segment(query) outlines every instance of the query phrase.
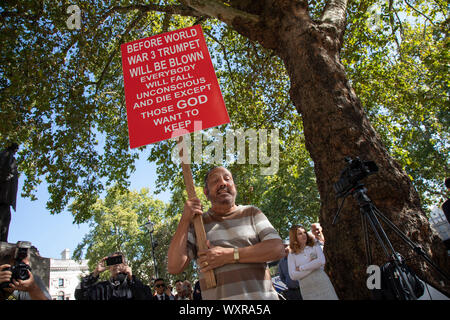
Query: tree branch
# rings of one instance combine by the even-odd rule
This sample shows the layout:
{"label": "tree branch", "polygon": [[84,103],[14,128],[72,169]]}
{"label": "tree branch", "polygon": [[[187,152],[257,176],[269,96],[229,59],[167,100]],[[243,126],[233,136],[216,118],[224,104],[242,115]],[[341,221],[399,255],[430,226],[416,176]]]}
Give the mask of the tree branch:
{"label": "tree branch", "polygon": [[132,10],[137,10],[143,12],[148,12],[153,11],[158,12],[162,12],[170,14],[176,14],[184,16],[192,16],[197,17],[202,15],[194,9],[189,7],[176,5],[160,6],[162,5],[149,4],[143,5],[135,4],[137,5],[119,6],[115,6],[106,11],[100,20],[100,21],[106,19],[110,15],[115,12],[126,13]]}
{"label": "tree branch", "polygon": [[96,94],[97,94],[104,77],[113,59],[117,52],[120,48],[120,46],[123,42],[123,38],[130,32],[143,17],[145,13],[144,12],[140,12],[136,17],[127,27],[123,34],[121,35],[119,40],[116,46],[112,51],[99,78],[96,82]]}
{"label": "tree branch", "polygon": [[127,13],[131,11],[139,11],[143,13],[152,11],[165,13],[169,15],[177,14],[183,16],[201,17],[201,14],[197,12],[193,9],[185,6],[178,6],[174,5],[168,6],[163,6],[151,4],[145,5],[136,5],[120,6],[116,6],[112,7],[105,11],[98,21],[91,29],[98,30],[99,26],[110,16],[115,13]]}
{"label": "tree branch", "polygon": [[231,26],[233,25],[233,21],[238,18],[248,22],[255,23],[259,22],[259,16],[242,11],[226,5],[223,2],[214,0],[181,0],[185,5],[205,15],[216,18],[222,21]]}
{"label": "tree branch", "polygon": [[431,18],[430,18],[426,15],[417,9],[413,6],[406,0],[405,1],[405,3],[412,9],[417,13],[420,15],[421,15],[427,20],[434,26],[435,26],[435,24],[432,20]]}
{"label": "tree branch", "polygon": [[[211,33],[206,30],[204,30],[205,34],[206,34],[211,38],[217,43],[219,44],[222,49],[224,57],[230,76],[233,89],[234,92],[238,92],[237,91],[235,84],[235,79],[234,74],[232,70],[230,62],[228,58],[226,47],[226,45],[222,44],[219,39],[218,39],[211,34]],[[233,97],[236,104],[236,95],[233,95]]]}

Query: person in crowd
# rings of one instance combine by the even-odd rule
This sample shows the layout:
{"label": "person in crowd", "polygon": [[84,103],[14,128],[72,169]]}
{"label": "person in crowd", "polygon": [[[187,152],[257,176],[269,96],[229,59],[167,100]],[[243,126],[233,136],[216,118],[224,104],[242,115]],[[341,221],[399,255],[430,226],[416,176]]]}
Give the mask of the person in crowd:
{"label": "person in crowd", "polygon": [[299,281],[293,280],[290,278],[288,268],[288,256],[290,251],[289,244],[289,240],[284,240],[285,252],[285,256],[279,261],[278,266],[278,270],[281,281],[286,285],[288,289],[286,289],[283,293],[287,300],[302,300],[302,298],[299,285]]}
{"label": "person in crowd", "polygon": [[153,300],[161,301],[164,300],[172,300],[170,297],[170,295],[166,294],[166,285],[164,279],[160,278],[159,278],[155,280],[154,285],[156,293],[153,297]]}
{"label": "person in crowd", "polygon": [[291,279],[295,280],[299,280],[300,290],[304,300],[337,300],[338,298],[331,282],[328,276],[323,269],[325,262],[325,257],[319,244],[315,242],[314,237],[301,226],[295,225],[290,228],[289,237],[290,235],[290,245],[291,251],[288,256],[288,268]]}
{"label": "person in crowd", "polygon": [[200,286],[200,282],[198,280],[195,282],[193,296],[193,300],[202,300],[201,290]]}
{"label": "person in crowd", "polygon": [[[284,248],[280,237],[267,218],[259,209],[253,206],[236,205],[235,201],[237,193],[231,172],[223,167],[216,167],[208,171],[205,177],[204,193],[211,204],[211,208],[204,213],[199,199],[188,199],[185,204],[181,219],[169,247],[168,256],[168,269],[170,273],[175,274],[181,273],[193,259],[197,259],[197,265],[200,269],[200,283],[203,300],[236,299],[278,299],[278,295],[273,288],[269,270],[265,262],[279,260],[284,254]],[[202,215],[206,234],[208,250],[197,251],[195,235],[191,222],[195,215]],[[203,273],[214,269],[217,286],[212,288],[207,288]]]}
{"label": "person in crowd", "polygon": [[[132,269],[127,263],[123,253],[119,252],[115,252],[109,256],[101,259],[92,273],[82,279],[80,285],[75,291],[75,298],[78,300],[152,300],[151,290],[132,274]],[[98,282],[100,274],[109,269],[110,277],[108,280]]]}
{"label": "person in crowd", "polygon": [[322,228],[320,224],[318,223],[313,223],[311,226],[311,232],[315,238],[315,241],[318,242],[321,247],[322,248],[323,248],[325,241],[322,231]]}
{"label": "person in crowd", "polygon": [[185,280],[183,283],[183,290],[184,300],[193,300],[193,291],[191,282],[189,280]]}
{"label": "person in crowd", "polygon": [[175,282],[175,287],[176,293],[174,297],[174,300],[184,300],[184,294],[183,285],[183,281],[179,279],[178,278]]}
{"label": "person in crowd", "polygon": [[165,294],[170,297],[168,298],[171,300],[175,300],[175,298],[172,291],[173,287],[171,285],[167,285],[166,287]]}
{"label": "person in crowd", "polygon": [[[22,256],[18,253],[22,242],[19,241],[15,247],[0,252],[0,300],[10,299],[19,300],[51,300],[51,296],[47,290],[45,285],[41,278],[31,272],[30,261],[30,254],[28,249]],[[15,270],[21,270],[19,278],[13,277],[12,267],[19,268]]]}

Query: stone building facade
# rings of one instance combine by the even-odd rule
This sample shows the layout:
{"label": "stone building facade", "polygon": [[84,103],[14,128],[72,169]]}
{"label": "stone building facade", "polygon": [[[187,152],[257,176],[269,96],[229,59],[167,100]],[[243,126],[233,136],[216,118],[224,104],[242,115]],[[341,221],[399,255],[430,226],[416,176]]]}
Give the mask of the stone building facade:
{"label": "stone building facade", "polygon": [[80,282],[80,278],[88,274],[89,273],[87,264],[88,260],[82,260],[78,262],[70,258],[70,249],[65,249],[61,254],[61,259],[50,259],[50,271],[49,292],[53,300],[75,300],[74,293],[76,288]]}

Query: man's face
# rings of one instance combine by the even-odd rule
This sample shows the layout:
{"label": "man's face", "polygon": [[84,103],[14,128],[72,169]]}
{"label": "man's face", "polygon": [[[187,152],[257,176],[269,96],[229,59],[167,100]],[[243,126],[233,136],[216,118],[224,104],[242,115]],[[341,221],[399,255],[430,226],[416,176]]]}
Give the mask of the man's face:
{"label": "man's face", "polygon": [[190,282],[186,281],[183,284],[183,289],[185,294],[188,295],[192,292],[192,287]]}
{"label": "man's face", "polygon": [[218,167],[211,171],[207,179],[207,187],[205,187],[204,192],[208,199],[213,204],[225,204],[234,205],[237,193],[235,185],[233,180],[232,175],[228,170],[222,167]]}
{"label": "man's face", "polygon": [[321,227],[314,224],[311,227],[311,231],[315,237],[319,237],[321,234],[322,227],[321,229]]}
{"label": "man's face", "polygon": [[155,282],[155,286],[157,294],[161,294],[160,295],[164,292],[165,288],[165,284],[164,281],[159,280]]}

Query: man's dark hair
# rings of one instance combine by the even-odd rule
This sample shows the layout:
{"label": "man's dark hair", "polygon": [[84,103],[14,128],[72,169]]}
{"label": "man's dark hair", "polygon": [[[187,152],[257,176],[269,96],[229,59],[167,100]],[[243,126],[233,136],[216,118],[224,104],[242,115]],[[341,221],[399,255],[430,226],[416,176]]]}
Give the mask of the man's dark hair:
{"label": "man's dark hair", "polygon": [[158,282],[156,281],[161,281],[165,282],[166,281],[162,278],[158,278],[154,280],[154,283]]}
{"label": "man's dark hair", "polygon": [[178,279],[175,281],[175,284],[179,282],[184,282],[182,280]]}
{"label": "man's dark hair", "polygon": [[446,178],[445,181],[445,186],[448,188],[450,188],[450,178]]}

